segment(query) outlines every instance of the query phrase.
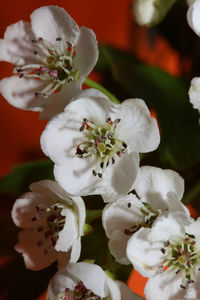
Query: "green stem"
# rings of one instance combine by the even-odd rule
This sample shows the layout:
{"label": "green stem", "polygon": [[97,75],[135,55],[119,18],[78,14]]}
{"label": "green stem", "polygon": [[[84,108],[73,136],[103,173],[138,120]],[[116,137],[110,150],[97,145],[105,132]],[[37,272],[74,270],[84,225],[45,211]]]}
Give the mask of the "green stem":
{"label": "green stem", "polygon": [[185,195],[183,199],[183,203],[186,204],[190,203],[195,199],[198,194],[200,194],[200,179]]}
{"label": "green stem", "polygon": [[120,102],[115,96],[100,84],[94,81],[89,78],[87,78],[84,80],[84,84],[88,86],[89,87],[94,88],[102,92],[113,102],[119,104]]}

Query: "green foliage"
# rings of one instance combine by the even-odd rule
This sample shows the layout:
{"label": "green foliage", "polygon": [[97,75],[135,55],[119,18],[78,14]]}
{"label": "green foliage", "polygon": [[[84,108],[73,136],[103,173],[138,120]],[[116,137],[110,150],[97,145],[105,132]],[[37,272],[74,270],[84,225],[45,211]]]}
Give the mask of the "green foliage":
{"label": "green foliage", "polygon": [[189,80],[187,84],[182,80],[172,76],[163,71],[158,68],[144,64],[135,59],[131,54],[123,52],[103,45],[100,49],[100,57],[96,69],[104,75],[108,74],[112,76],[116,83],[124,89],[129,97],[138,98],[142,98],[150,108],[154,109],[156,113],[161,133],[161,143],[159,148],[160,154],[160,159],[175,168],[182,169],[188,168],[200,162],[200,127],[198,121],[198,112],[194,110],[189,102],[188,94]]}
{"label": "green foliage", "polygon": [[8,195],[14,196],[16,197],[29,190],[29,185],[34,182],[41,180],[48,179],[53,179],[53,163],[49,160],[40,160],[42,161],[38,161],[22,164],[14,167],[12,172],[11,173],[0,180],[0,192],[5,194]]}

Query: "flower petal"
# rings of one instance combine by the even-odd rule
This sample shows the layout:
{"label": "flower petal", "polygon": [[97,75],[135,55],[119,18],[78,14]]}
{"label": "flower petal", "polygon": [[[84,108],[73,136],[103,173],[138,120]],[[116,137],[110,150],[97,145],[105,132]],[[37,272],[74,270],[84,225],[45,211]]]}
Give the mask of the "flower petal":
{"label": "flower petal", "polygon": [[20,21],[8,27],[7,28],[4,35],[4,39],[0,39],[0,61],[7,61],[19,66],[24,64],[33,63],[36,61],[36,56],[35,58],[33,46],[31,41],[35,38],[32,32],[30,24],[28,22]]}
{"label": "flower petal", "polygon": [[189,25],[194,31],[196,34],[200,36],[200,20],[199,16],[200,10],[200,0],[195,0],[189,8],[187,14],[187,18]]}
{"label": "flower petal", "polygon": [[62,38],[73,45],[76,44],[79,34],[79,28],[75,21],[74,21],[64,9],[57,6],[45,6],[37,9],[32,13],[30,17],[31,19],[32,29],[36,37],[41,37],[49,42],[54,43],[56,42],[56,38]]}
{"label": "flower petal", "polygon": [[115,280],[115,284],[116,282],[117,284],[120,289],[121,295],[121,299],[126,300],[143,300],[144,298],[138,295],[137,295],[134,293],[132,291],[126,284],[121,281]]}
{"label": "flower petal", "polygon": [[126,255],[126,251],[127,243],[130,237],[130,236],[125,234],[123,231],[119,230],[115,230],[111,236],[110,238],[109,245],[108,243],[111,254],[114,256],[115,259],[118,263],[127,265],[131,263],[130,262],[127,258]]}
{"label": "flower petal", "polygon": [[145,166],[140,168],[140,172],[138,176],[134,186],[136,191],[138,195],[143,201],[148,203],[155,209],[164,209],[168,208],[167,201],[167,196],[168,192],[175,192],[179,200],[181,200],[184,192],[184,181],[182,177],[176,172],[171,170],[165,170],[155,167]]}
{"label": "flower petal", "polygon": [[[118,286],[115,281],[110,278],[107,276],[106,280],[108,292],[109,297],[108,295],[109,300],[120,300],[122,299],[121,296],[120,290]],[[126,300],[125,297],[124,300]]]}
{"label": "flower petal", "polygon": [[150,233],[151,229],[147,228],[141,228],[140,230],[133,235],[132,236],[129,240],[127,244],[127,251],[126,253],[128,258],[131,262],[136,270],[143,276],[146,277],[150,277],[156,274],[158,271],[157,267],[159,266],[163,259],[163,255],[161,251],[159,250],[163,247],[163,243],[159,241],[151,241],[148,237]]}
{"label": "flower petal", "polygon": [[150,113],[146,105],[143,100],[139,99],[128,99],[122,103],[120,108],[120,112],[118,116],[122,121],[118,125],[116,129],[116,133],[122,141],[123,140],[133,151],[138,152],[147,152],[155,150],[158,146],[160,142],[160,137],[157,124],[155,119],[150,116]]}
{"label": "flower petal", "polygon": [[16,225],[17,226],[23,228],[30,228],[37,227],[43,224],[44,221],[41,217],[38,221],[33,219],[36,213],[36,207],[42,203],[42,205],[47,206],[51,205],[52,204],[50,200],[45,199],[43,195],[36,194],[29,192],[30,193],[26,193],[16,200],[13,206],[11,214],[13,220]]}
{"label": "flower petal", "polygon": [[68,209],[62,209],[61,215],[64,216],[65,216],[65,220],[64,227],[59,233],[58,239],[56,243],[55,248],[58,251],[63,251],[67,252],[72,246],[73,244],[76,240],[78,236],[78,230],[77,217],[73,211],[67,208]]}
{"label": "flower petal", "polygon": [[[43,235],[42,231],[41,233],[34,229],[29,229],[19,232],[19,243],[15,246],[15,250],[21,253],[22,253],[25,262],[26,268],[33,270],[39,270],[48,266],[52,264],[57,258],[58,252],[52,247],[46,243],[44,243]],[[48,253],[43,252],[47,247],[48,249]]]}
{"label": "flower petal", "polygon": [[[103,226],[105,230],[107,237],[110,238],[113,232],[113,231],[121,229],[122,230],[132,227],[134,223],[138,223],[142,220],[143,220],[142,216],[143,216],[137,208],[137,207],[140,203],[140,202],[133,194],[129,194],[129,195],[122,197],[115,201],[105,206],[103,210],[102,218]],[[128,206],[131,205],[130,207]]]}
{"label": "flower petal", "polygon": [[67,269],[69,273],[81,281],[82,281],[85,287],[90,290],[96,295],[97,295],[103,299],[106,295],[106,286],[105,288],[106,280],[106,276],[104,272],[98,265],[86,263],[84,262],[78,262],[80,263],[72,264],[72,263],[68,265]]}
{"label": "flower petal", "polygon": [[98,57],[98,46],[94,32],[92,30],[85,27],[81,27],[80,29],[80,33],[79,38],[76,45],[76,54],[74,59],[74,63],[77,67],[80,74],[80,77],[84,78],[88,76],[88,75],[94,67],[97,61]]}
{"label": "flower petal", "polygon": [[51,118],[59,113],[63,112],[65,108],[73,98],[81,92],[81,87],[83,79],[78,79],[80,80],[67,84],[63,85],[59,91],[51,95],[47,101],[43,103],[43,108],[41,112],[40,113],[40,120],[50,120]]}
{"label": "flower petal", "polygon": [[12,105],[18,108],[26,110],[41,111],[42,109],[41,105],[42,106],[45,101],[45,99],[41,97],[37,98],[35,97],[35,93],[42,90],[46,85],[46,81],[37,80],[29,78],[23,78],[19,79],[18,76],[11,76],[13,77],[5,78],[0,81],[0,90],[5,99]]}
{"label": "flower petal", "polygon": [[69,272],[68,274],[67,269],[62,269],[58,272],[57,272],[51,280],[48,287],[47,294],[47,300],[58,300],[58,295],[63,292],[67,288],[73,291],[77,283],[77,281],[73,279],[75,278],[70,277]]}

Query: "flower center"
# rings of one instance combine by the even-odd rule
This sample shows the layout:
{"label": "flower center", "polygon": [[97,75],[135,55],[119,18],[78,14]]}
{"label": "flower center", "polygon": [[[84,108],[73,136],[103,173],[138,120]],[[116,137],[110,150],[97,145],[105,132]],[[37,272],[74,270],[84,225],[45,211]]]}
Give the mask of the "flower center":
{"label": "flower center", "polygon": [[200,253],[196,245],[195,237],[186,233],[184,239],[183,239],[178,242],[172,242],[168,241],[164,243],[164,247],[160,249],[163,254],[165,258],[164,263],[158,268],[163,269],[165,268],[163,267],[167,267],[165,271],[166,272],[173,270],[176,274],[180,274],[182,277],[182,282],[180,286],[181,288],[185,289],[188,284],[193,283],[194,283],[193,276],[195,268],[196,267],[200,264]]}
{"label": "flower center", "polygon": [[[127,235],[131,235],[138,231],[139,229],[143,227],[147,228],[151,228],[153,223],[160,213],[160,210],[153,210],[153,209],[148,203],[142,202],[141,203],[141,207],[138,208],[138,209],[142,214],[143,221],[139,222],[141,223],[136,224],[130,228],[129,229],[125,229],[124,232]],[[128,203],[128,208],[132,207],[131,206],[131,203]]]}
{"label": "flower center", "polygon": [[19,67],[14,68],[14,74],[20,74],[19,78],[25,77],[29,77],[41,80],[48,81],[47,86],[41,91],[36,91],[35,96],[36,98],[40,96],[44,98],[48,98],[52,93],[59,91],[64,84],[69,84],[73,81],[78,80],[79,76],[79,70],[74,66],[75,48],[69,42],[65,41],[61,38],[57,38],[56,41],[57,45],[53,47],[45,40],[41,37],[36,40],[32,40],[35,49],[33,54],[37,57],[38,64],[29,64]]}
{"label": "flower center", "polygon": [[94,155],[97,159],[98,163],[98,167],[96,170],[92,170],[93,175],[102,178],[103,173],[106,167],[107,167],[111,164],[109,163],[114,164],[117,157],[121,157],[121,154],[125,152],[127,145],[122,141],[116,137],[115,132],[117,125],[120,121],[120,119],[113,120],[112,122],[111,118],[107,118],[105,125],[94,124],[96,123],[84,119],[80,128],[80,131],[84,133],[85,137],[83,143],[77,146],[76,150],[76,154],[78,158],[83,158]]}
{"label": "flower center", "polygon": [[55,204],[47,207],[41,206],[37,206],[35,207],[36,211],[36,213],[32,219],[31,219],[33,222],[43,218],[45,222],[44,223],[43,225],[37,227],[37,231],[43,234],[41,239],[37,241],[37,245],[38,247],[42,247],[44,253],[47,254],[52,246],[54,247],[55,246],[58,239],[59,233],[61,230],[62,232],[65,222],[65,217],[61,215],[61,210],[62,212],[63,207],[59,206],[61,205],[57,203]]}
{"label": "flower center", "polygon": [[69,299],[78,300],[105,300],[108,298],[102,298],[96,295],[90,290],[87,289],[81,281],[79,281],[75,287],[75,288],[73,291],[69,289],[65,289],[65,291],[60,294],[58,299],[61,300],[71,300]]}

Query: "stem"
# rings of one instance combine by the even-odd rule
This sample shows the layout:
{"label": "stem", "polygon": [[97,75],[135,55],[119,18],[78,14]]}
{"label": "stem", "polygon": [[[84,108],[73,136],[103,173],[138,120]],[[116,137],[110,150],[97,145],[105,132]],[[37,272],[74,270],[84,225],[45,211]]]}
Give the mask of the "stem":
{"label": "stem", "polygon": [[89,78],[87,78],[84,80],[84,84],[88,86],[89,87],[94,88],[102,92],[113,102],[119,104],[120,102],[115,96],[100,84],[94,81]]}
{"label": "stem", "polygon": [[185,195],[183,199],[183,203],[186,204],[191,203],[194,198],[200,193],[200,179]]}

